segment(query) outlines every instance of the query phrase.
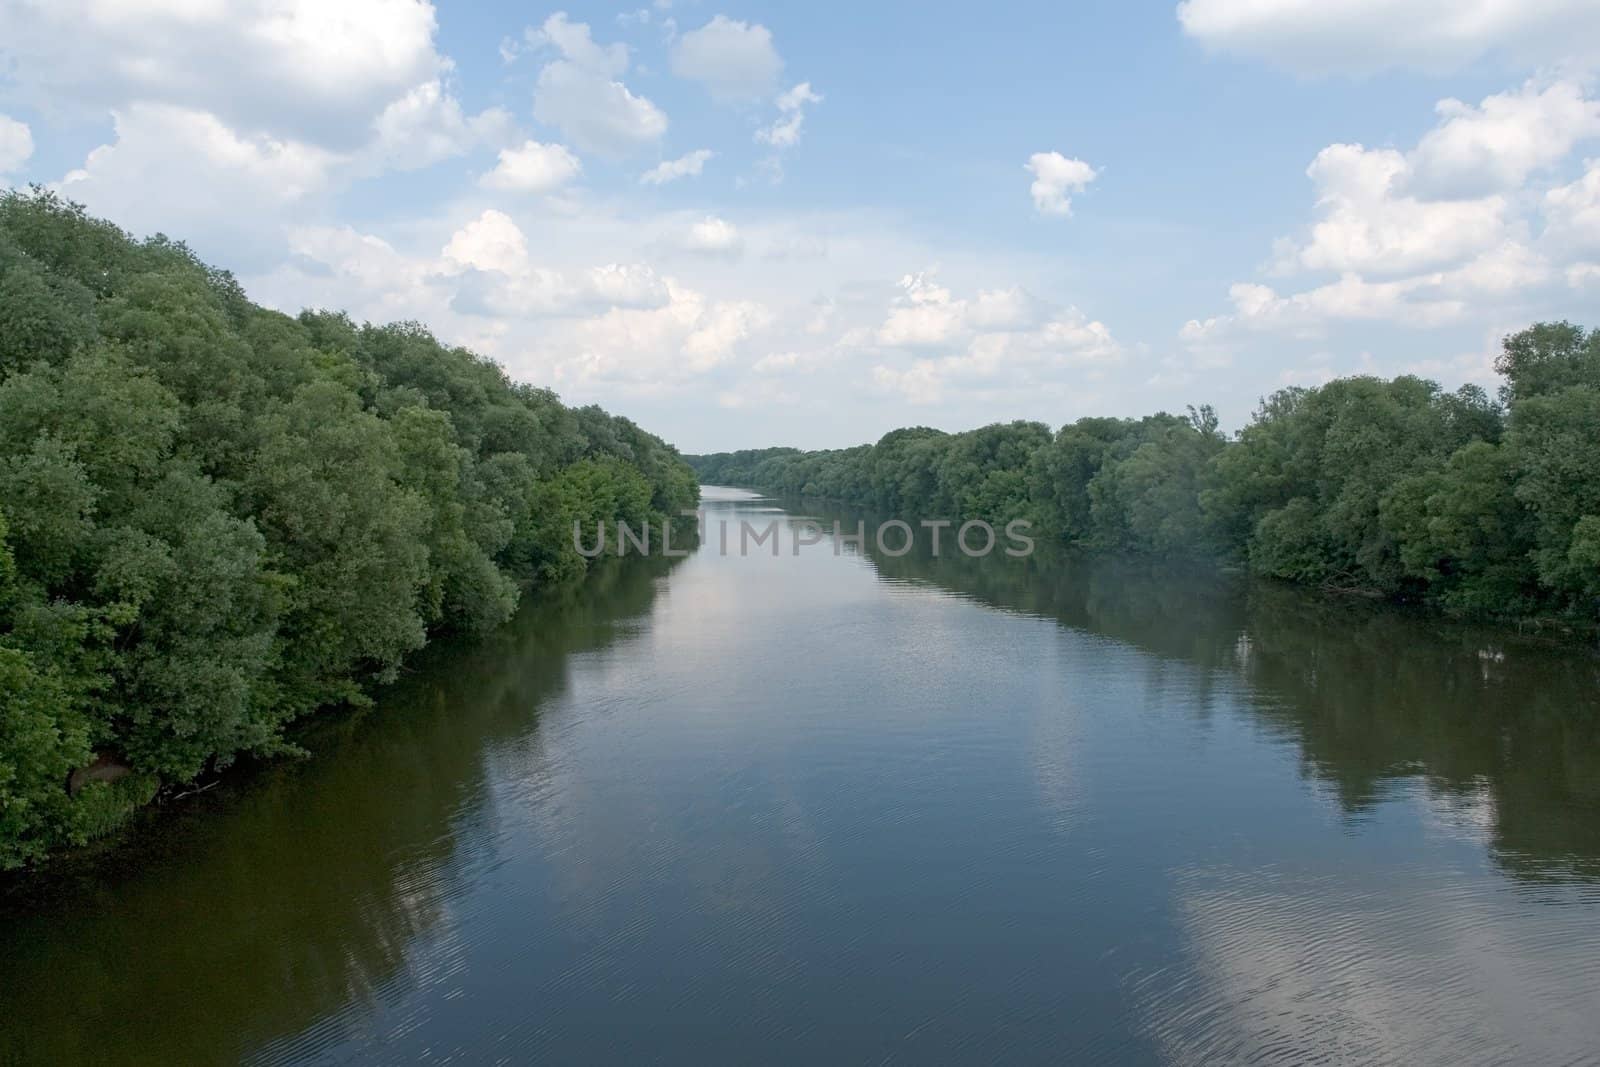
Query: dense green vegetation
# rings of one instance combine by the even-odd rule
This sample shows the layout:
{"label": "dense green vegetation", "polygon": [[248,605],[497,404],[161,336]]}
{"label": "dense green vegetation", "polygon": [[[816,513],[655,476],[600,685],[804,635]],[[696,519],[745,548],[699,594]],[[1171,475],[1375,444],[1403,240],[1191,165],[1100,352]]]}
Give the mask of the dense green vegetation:
{"label": "dense green vegetation", "polygon": [[[595,408],[567,409],[548,391],[511,382],[492,362],[438,342],[416,323],[359,327],[342,314],[307,311],[295,319],[251,304],[233,279],[162,236],[140,242],[46,192],[0,194],[0,869],[111,827],[165,783],[183,783],[238,756],[286,751],[285,725],[319,707],[363,700],[437,631],[484,631],[508,619],[523,589],[579,576],[586,563],[572,548],[573,521],[659,521],[697,500],[695,476],[673,449],[628,421]],[[132,775],[67,791],[69,775],[100,756],[132,768]]]}
{"label": "dense green vegetation", "polygon": [[1005,522],[1023,516],[1068,543],[1132,553],[1238,561],[1261,575],[1433,604],[1456,614],[1502,617],[1556,616],[1592,623],[1600,600],[1600,332],[1552,322],[1507,337],[1497,366],[1507,381],[1498,399],[1471,385],[1452,393],[1422,379],[1356,377],[1274,393],[1233,440],[1222,434],[1210,409],[1132,419],[1084,418],[1053,433],[1043,423],[1019,422],[952,434],[922,427],[893,431],[873,445],[813,453],[784,448],[687,457],[703,481],[820,497],[880,512]]}

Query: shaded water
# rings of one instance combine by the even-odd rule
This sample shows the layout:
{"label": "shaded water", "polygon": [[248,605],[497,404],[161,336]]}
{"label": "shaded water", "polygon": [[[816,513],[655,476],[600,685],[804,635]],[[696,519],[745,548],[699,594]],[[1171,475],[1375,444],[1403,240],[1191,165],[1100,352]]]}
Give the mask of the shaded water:
{"label": "shaded water", "polygon": [[[721,556],[714,535],[687,561],[623,560],[562,602],[531,608],[489,642],[435,652],[367,714],[332,717],[304,739],[313,759],[265,768],[179,804],[103,852],[12,888],[0,902],[0,1061],[149,1063],[936,1061],[1475,1063],[1600,1063],[1600,674],[1593,656],[1286,591],[1109,563],[836,552],[828,543],[781,555]],[[708,490],[711,520],[782,517],[771,503]]]}

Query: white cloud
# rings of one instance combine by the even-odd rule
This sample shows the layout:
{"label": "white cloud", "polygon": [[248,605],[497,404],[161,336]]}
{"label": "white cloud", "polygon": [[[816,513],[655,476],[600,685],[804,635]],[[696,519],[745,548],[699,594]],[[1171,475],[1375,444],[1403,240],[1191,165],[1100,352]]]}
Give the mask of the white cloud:
{"label": "white cloud", "polygon": [[497,145],[508,139],[515,124],[509,113],[500,108],[491,108],[475,116],[467,116],[456,98],[448,92],[440,81],[436,79],[419,85],[386,106],[373,122],[374,138],[368,147],[353,157],[359,169],[371,173],[386,169],[407,170],[417,169],[463,154],[481,144]]}
{"label": "white cloud", "polygon": [[743,239],[736,225],[712,215],[691,224],[683,240],[683,247],[688,251],[716,255],[735,255],[742,249]]}
{"label": "white cloud", "polygon": [[1441,101],[1436,107],[1443,121],[1423,137],[1409,159],[1408,190],[1430,197],[1466,197],[1519,188],[1534,172],[1546,169],[1567,157],[1577,143],[1600,135],[1600,101],[1586,98],[1582,87],[1574,81],[1559,81],[1543,87],[1531,81],[1517,91],[1488,96],[1477,108],[1452,98]]}
{"label": "white cloud", "polygon": [[179,233],[208,255],[247,271],[268,254],[281,254],[289,225],[308,223],[332,210],[333,194],[357,180],[430,165],[481,146],[502,144],[512,128],[511,116],[497,107],[469,116],[452,90],[452,62],[435,49],[435,9],[425,0],[357,0],[333,5],[314,0],[129,0],[61,0],[47,4],[0,0],[0,60],[10,94],[74,121],[112,120],[115,139],[90,151],[82,164],[55,184],[66,194],[135,231]]}
{"label": "white cloud", "polygon": [[940,347],[949,345],[966,331],[966,302],[954,299],[950,290],[937,284],[929,273],[920,273],[903,277],[898,284],[904,293],[876,333],[879,344],[900,347]]}
{"label": "white cloud", "polygon": [[297,265],[316,269],[316,286],[324,306],[340,306],[339,302],[329,300],[330,281],[338,284],[345,294],[360,299],[365,314],[380,321],[415,317],[442,309],[443,297],[430,291],[428,282],[437,272],[434,264],[409,258],[379,237],[359,232],[348,226],[298,226],[290,229],[287,243]]}
{"label": "white cloud", "polygon": [[579,149],[611,157],[623,156],[659,140],[666,133],[668,117],[649,99],[633,94],[619,79],[629,68],[628,48],[620,43],[602,47],[593,40],[587,24],[570,22],[562,12],[547,19],[540,30],[529,33],[530,40],[556,49],[562,57],[546,64],[539,73],[534,100],[534,115],[539,121],[558,127]]}
{"label": "white cloud", "polygon": [[1309,240],[1297,247],[1290,244],[1280,256],[1280,268],[1291,265],[1310,270],[1363,271],[1398,274],[1452,262],[1489,247],[1506,236],[1508,205],[1502,196],[1468,200],[1424,201],[1398,192],[1406,183],[1410,168],[1404,155],[1391,149],[1369,150],[1360,145],[1335,144],[1322,150],[1306,171],[1318,190],[1318,211],[1323,217],[1312,226]]}
{"label": "white cloud", "polygon": [[657,141],[667,130],[667,118],[648,98],[633,95],[622,83],[595,75],[573,64],[562,61],[547,65],[540,74],[533,113],[541,121],[558,127],[583,150],[613,157],[624,155]]}
{"label": "white cloud", "polygon": [[779,118],[769,125],[756,130],[755,139],[779,149],[789,148],[798,143],[800,139],[807,105],[822,102],[823,97],[812,90],[808,81],[796,85],[778,96],[775,102],[779,113]]}
{"label": "white cloud", "polygon": [[[1478,343],[1469,349],[1437,357],[1414,360],[1403,367],[1403,372],[1439,381],[1473,383],[1481,385],[1491,392],[1496,389],[1499,378],[1495,363],[1503,351],[1502,344],[1504,337],[1526,325],[1521,319],[1496,320],[1479,334]],[[1370,359],[1370,353],[1363,353],[1363,359]]]}
{"label": "white cloud", "polygon": [[741,410],[779,406],[789,411],[806,405],[806,397],[775,380],[769,379],[740,382],[737,387],[724,390],[718,393],[717,402],[720,407],[731,410]]}
{"label": "white cloud", "polygon": [[1041,320],[1048,311],[1047,305],[1027,291],[1017,287],[997,290],[982,290],[968,306],[967,321],[977,329],[1026,329]]}
{"label": "white cloud", "polygon": [[20,170],[31,157],[34,149],[30,128],[27,124],[0,113],[0,175]]}
{"label": "white cloud", "polygon": [[620,76],[626,72],[630,63],[629,51],[626,45],[620,42],[602,46],[593,40],[589,24],[572,22],[564,11],[550,15],[538,29],[529,28],[525,33],[527,41],[533,46],[554,48],[568,61],[586,69],[611,76]]}
{"label": "white cloud", "polygon": [[461,266],[510,274],[518,273],[527,267],[528,259],[527,241],[523,232],[509,216],[497,210],[489,209],[455,233],[441,252],[445,259]]}
{"label": "white cloud", "polygon": [[1367,74],[1391,68],[1413,68],[1436,73],[1455,70],[1491,55],[1526,68],[1588,62],[1600,57],[1600,6],[1589,0],[1349,0],[1337,3],[1326,0],[1183,0],[1176,9],[1183,30],[1209,48],[1261,59],[1294,72],[1308,74]]}
{"label": "white cloud", "polygon": [[559,269],[518,265],[512,273],[474,270],[463,273],[451,302],[452,309],[463,314],[483,316],[503,322],[519,319],[584,316],[604,313],[613,308],[647,309],[663,306],[669,298],[666,282],[645,264],[610,264],[597,267]]}
{"label": "white cloud", "polygon": [[1317,189],[1318,218],[1305,241],[1281,241],[1277,262],[1279,272],[1300,269],[1399,275],[1457,264],[1511,241],[1522,227],[1516,198],[1530,179],[1566,158],[1579,141],[1600,135],[1600,102],[1587,99],[1576,83],[1557,82],[1542,88],[1531,81],[1519,90],[1487,97],[1477,108],[1449,99],[1437,106],[1441,121],[1409,152],[1337,143],[1322,150],[1306,171]]}
{"label": "white cloud", "polygon": [[116,141],[90,151],[82,168],[69,172],[59,184],[64,193],[137,232],[207,233],[218,245],[229,244],[242,256],[260,237],[263,227],[305,213],[328,192],[331,174],[344,158],[316,145],[264,135],[243,136],[208,112],[161,104],[135,104],[113,113]]}
{"label": "white cloud", "polygon": [[930,361],[920,361],[908,368],[902,369],[879,365],[872,368],[872,382],[880,391],[897,394],[908,403],[919,406],[935,404],[942,401],[947,382],[938,365]]}
{"label": "white cloud", "polygon": [[943,356],[919,355],[907,367],[880,363],[873,368],[874,384],[915,404],[940,403],[952,387],[1014,391],[1061,384],[1061,374],[1071,369],[1105,365],[1122,359],[1123,349],[1103,323],[1088,320],[1077,308],[1055,309],[1020,288],[980,290],[974,298],[959,298],[927,272],[904,276],[898,284],[901,292],[871,339],[885,348],[949,353]]}
{"label": "white cloud", "polygon": [[1600,160],[1587,160],[1583,176],[1571,183],[1548,190],[1544,198],[1544,211],[1547,222],[1546,237],[1561,246],[1589,250],[1600,250]]}
{"label": "white cloud", "polygon": [[715,98],[722,100],[751,100],[764,97],[773,90],[784,64],[773,45],[771,33],[762,25],[742,22],[719,14],[701,28],[687,32],[678,37],[671,51],[671,69],[677,76],[703,84]]}
{"label": "white cloud", "polygon": [[1552,265],[1536,251],[1515,241],[1504,242],[1449,270],[1429,272],[1391,280],[1370,281],[1357,272],[1345,273],[1336,281],[1282,297],[1273,288],[1255,283],[1235,283],[1229,290],[1234,312],[1202,321],[1190,320],[1180,331],[1180,339],[1197,351],[1236,338],[1241,329],[1306,338],[1322,338],[1329,323],[1355,321],[1382,322],[1417,328],[1435,327],[1464,320],[1474,308],[1492,304],[1492,298],[1514,296],[1526,289],[1550,282],[1556,275]]}
{"label": "white cloud", "polygon": [[766,328],[773,321],[770,311],[757,301],[712,301],[699,291],[668,281],[669,302],[656,309],[614,308],[599,317],[579,321],[561,343],[567,351],[561,366],[561,376],[576,382],[620,381],[654,383],[704,374],[732,360],[744,342]]}
{"label": "white cloud", "polygon": [[770,312],[762,305],[747,300],[713,304],[697,321],[693,330],[685,339],[681,351],[689,360],[691,370],[700,371],[708,370],[730,358],[739,344],[769,324],[771,320]]}
{"label": "white cloud", "polygon": [[288,224],[303,224],[330,210],[334,193],[355,181],[391,171],[419,168],[503,137],[510,118],[494,108],[470,119],[437,83],[430,81],[394,101],[373,119],[368,141],[348,152],[273,132],[246,132],[231,126],[210,110],[136,100],[111,112],[115,140],[89,151],[82,166],[69,172],[55,185],[65,194],[134,231],[181,234],[213,257],[226,253],[235,266],[248,267],[252,258],[281,247]]}
{"label": "white cloud", "polygon": [[714,157],[715,153],[707,149],[701,149],[689,153],[676,159],[664,161],[640,176],[641,184],[662,185],[685,177],[698,176],[702,173],[705,163]]}
{"label": "white cloud", "polygon": [[1466,306],[1459,300],[1409,300],[1424,284],[1417,280],[1370,282],[1355,274],[1346,274],[1335,282],[1283,297],[1271,287],[1256,283],[1236,283],[1228,289],[1234,312],[1202,321],[1190,320],[1179,333],[1185,342],[1198,343],[1211,340],[1237,326],[1255,330],[1267,330],[1305,338],[1320,337],[1328,320],[1379,320],[1406,323],[1418,327],[1436,326],[1459,318]]}
{"label": "white cloud", "polygon": [[1431,284],[1447,295],[1461,294],[1465,298],[1481,296],[1517,296],[1525,291],[1548,282],[1555,276],[1553,266],[1542,253],[1516,240],[1508,240],[1452,270],[1430,276],[1424,280],[1424,285]]}
{"label": "white cloud", "polygon": [[[1590,172],[1568,184],[1545,189],[1540,180],[1566,162],[1577,143],[1600,135],[1600,106],[1573,81],[1533,82],[1470,106],[1450,99],[1438,106],[1439,122],[1409,151],[1338,143],[1321,150],[1306,172],[1317,190],[1315,218],[1303,236],[1279,239],[1272,264],[1275,274],[1334,273],[1337,281],[1315,280],[1288,294],[1251,281],[1230,287],[1231,311],[1184,325],[1179,338],[1192,354],[1224,352],[1250,334],[1321,340],[1336,324],[1365,323],[1418,327],[1515,322],[1529,317],[1540,293],[1550,297],[1563,280],[1577,286],[1584,277],[1581,257],[1600,248],[1600,174]],[[1542,208],[1546,223],[1536,239],[1537,208]]]}
{"label": "white cloud", "polygon": [[580,160],[564,146],[557,144],[546,144],[529,139],[520,146],[501,150],[496,167],[482,177],[480,184],[489,189],[539,194],[551,192],[575,178],[582,170]]}
{"label": "white cloud", "polygon": [[1072,215],[1071,196],[1081,191],[1098,176],[1098,172],[1086,162],[1052,151],[1033,154],[1024,168],[1035,176],[1029,190],[1036,210],[1042,214],[1066,217]]}
{"label": "white cloud", "polygon": [[[363,312],[385,318],[415,317],[426,312],[430,324],[441,328],[454,320],[457,331],[504,335],[517,322],[602,314],[613,308],[657,308],[669,300],[667,285],[648,265],[613,263],[594,267],[537,265],[531,262],[526,235],[509,215],[490,209],[453,231],[437,258],[404,256],[382,239],[343,227],[295,227],[290,238],[296,263],[315,270],[297,281],[325,294],[331,278],[349,285],[340,295]],[[280,271],[279,283],[290,282]]]}
{"label": "white cloud", "polygon": [[1600,264],[1589,262],[1579,262],[1568,267],[1565,273],[1566,282],[1571,288],[1580,289],[1600,285]]}
{"label": "white cloud", "polygon": [[1012,405],[1011,411],[1041,395],[1062,395],[1080,387],[1085,376],[1098,378],[1107,367],[1121,361],[1125,350],[1103,323],[1090,320],[1077,309],[1068,307],[1057,312],[1037,329],[985,332],[974,335],[963,352],[942,357],[917,358],[908,366],[874,365],[873,382],[880,390],[897,394],[913,405],[940,404],[957,391],[964,397],[980,397]]}
{"label": "white cloud", "polygon": [[46,108],[78,109],[91,119],[135,101],[208,111],[246,136],[265,134],[351,152],[370,139],[372,119],[413,90],[443,77],[450,63],[435,50],[436,11],[426,0],[239,0],[146,0],[142,2],[56,0],[46,3],[0,0],[0,57],[16,92]]}
{"label": "white cloud", "polygon": [[803,353],[791,351],[780,353],[771,353],[756,361],[751,368],[756,374],[781,374],[790,372],[799,368],[804,361]]}
{"label": "white cloud", "polygon": [[[1046,301],[995,270],[1041,276],[1014,255],[990,264],[964,255],[956,275],[912,275],[898,288],[885,278],[885,266],[934,252],[869,214],[777,216],[730,219],[674,211],[641,214],[589,199],[560,215],[516,200],[491,205],[480,200],[370,233],[334,226],[297,228],[290,262],[243,279],[252,295],[291,311],[306,303],[347,308],[356,318],[419,318],[450,343],[465,343],[494,358],[518,379],[551,385],[576,403],[606,402],[701,448],[693,427],[708,403],[746,412],[772,406],[836,414],[842,405],[894,422],[914,421],[908,398],[946,405],[949,419],[974,423],[994,411],[1055,419],[1095,410],[1098,382],[1113,380],[1125,350],[1107,327],[1067,305]],[[878,337],[903,307],[926,305],[949,322],[946,344],[887,345]],[[829,258],[764,259],[758,253],[806,234],[829,236]],[[751,259],[683,252],[692,227],[705,222],[712,249],[738,242]],[[842,285],[839,278],[879,279]],[[852,394],[843,383],[868,386]],[[826,432],[855,433],[842,424]]]}
{"label": "white cloud", "polygon": [[623,307],[654,307],[665,303],[669,296],[666,285],[650,266],[639,264],[610,264],[592,269],[586,272],[586,287],[600,303]]}

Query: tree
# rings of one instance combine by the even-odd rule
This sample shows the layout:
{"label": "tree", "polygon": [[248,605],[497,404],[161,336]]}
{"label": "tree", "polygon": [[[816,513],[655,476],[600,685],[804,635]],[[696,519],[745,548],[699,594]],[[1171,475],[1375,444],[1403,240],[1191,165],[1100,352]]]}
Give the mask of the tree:
{"label": "tree", "polygon": [[1593,518],[1600,515],[1600,450],[1594,446],[1600,439],[1600,389],[1585,384],[1524,398],[1515,404],[1507,440],[1516,468],[1515,498],[1532,514],[1534,548],[1531,553],[1540,583],[1554,590],[1574,608],[1595,595],[1597,574],[1592,565],[1589,547]]}
{"label": "tree", "polygon": [[[575,413],[548,390],[512,382],[493,362],[440,342],[419,324],[359,325],[335,311],[288,316],[252,305],[234,279],[163,236],[139,242],[52,192],[0,192],[0,666],[0,868],[109,828],[158,788],[226,765],[242,753],[279,753],[289,722],[326,705],[362,701],[437,631],[485,631],[508,618],[525,590],[585,572],[559,516],[655,523],[698,499],[698,482],[676,451],[632,423],[591,407]],[[131,765],[133,777],[67,795],[67,775],[100,755]]]}

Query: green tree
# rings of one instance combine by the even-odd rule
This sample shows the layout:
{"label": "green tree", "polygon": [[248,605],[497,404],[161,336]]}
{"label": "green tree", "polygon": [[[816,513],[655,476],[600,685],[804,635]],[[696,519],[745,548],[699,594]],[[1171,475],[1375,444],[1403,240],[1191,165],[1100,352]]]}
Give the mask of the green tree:
{"label": "green tree", "polygon": [[[107,829],[163,782],[180,782],[248,753],[280,752],[287,723],[326,704],[363,700],[436,631],[483,631],[508,618],[525,589],[585,573],[566,520],[655,522],[698,499],[695,474],[662,440],[598,408],[568,409],[551,391],[511,381],[494,363],[439,341],[418,324],[358,325],[336,311],[287,316],[252,305],[234,278],[161,235],[139,242],[51,192],[0,192],[0,707],[0,866],[12,866]],[[66,794],[67,775],[100,755],[130,764],[135,777]]]}

